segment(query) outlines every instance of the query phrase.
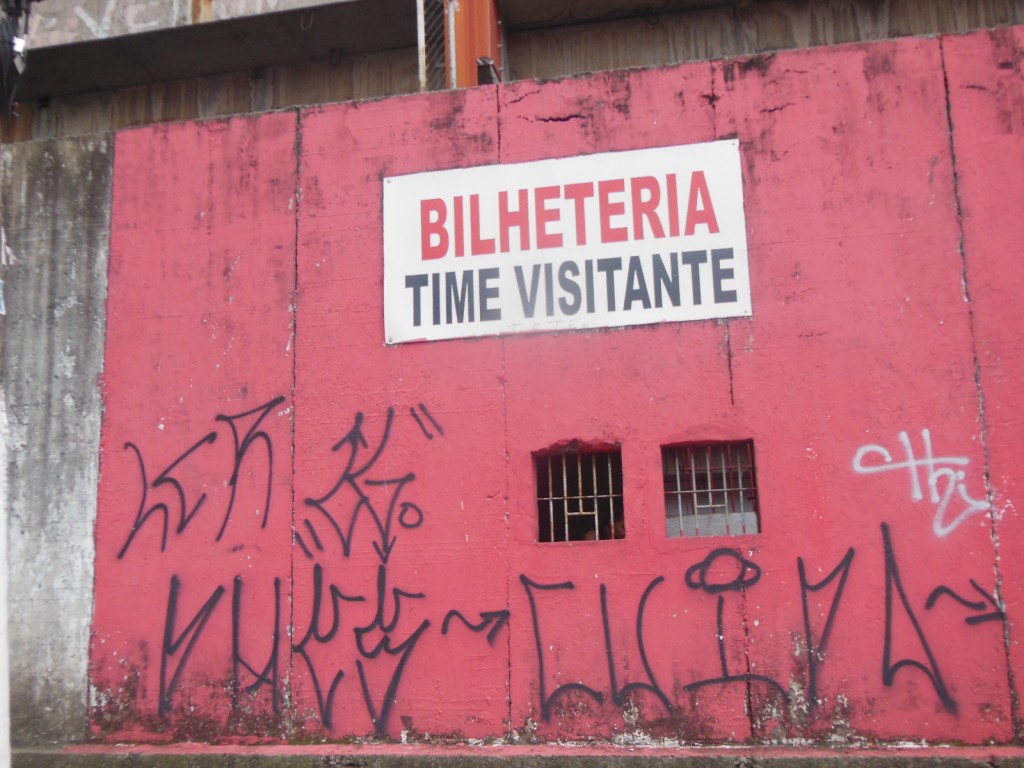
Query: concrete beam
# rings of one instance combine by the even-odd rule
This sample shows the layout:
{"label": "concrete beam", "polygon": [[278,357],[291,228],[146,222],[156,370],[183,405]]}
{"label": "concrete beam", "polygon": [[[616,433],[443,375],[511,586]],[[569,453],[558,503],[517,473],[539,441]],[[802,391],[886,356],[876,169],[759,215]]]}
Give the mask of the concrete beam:
{"label": "concrete beam", "polygon": [[308,13],[319,6],[353,4],[360,0],[69,0],[68,0],[48,0],[32,7],[29,38],[30,48],[37,49],[166,30],[197,24],[251,17],[293,10],[303,10]]}
{"label": "concrete beam", "polygon": [[[67,15],[52,20],[53,32],[48,32],[34,13],[29,42],[28,65],[20,81],[16,95],[22,102],[58,96],[315,61],[336,61],[341,57],[416,46],[414,0],[348,0],[326,4],[293,0],[256,0],[250,5],[264,9],[274,4],[279,10],[229,14],[230,8],[214,6],[216,20],[192,24],[179,6],[190,5],[182,0],[154,3],[106,0],[111,8],[129,5],[137,9],[154,5],[165,11],[163,16],[146,17],[140,9],[131,23],[112,15],[97,24],[98,35],[87,25],[65,26],[73,23]],[[221,5],[247,6],[242,0]],[[299,5],[316,7],[281,9]],[[197,0],[196,7],[206,4]]]}

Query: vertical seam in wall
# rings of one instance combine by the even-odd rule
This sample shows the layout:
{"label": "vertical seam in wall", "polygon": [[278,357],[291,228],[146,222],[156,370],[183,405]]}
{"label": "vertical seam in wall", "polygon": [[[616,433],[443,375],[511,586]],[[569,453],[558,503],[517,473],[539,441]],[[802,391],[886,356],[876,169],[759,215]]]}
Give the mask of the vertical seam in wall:
{"label": "vertical seam in wall", "polygon": [[966,240],[952,109],[951,89],[947,67],[945,47],[946,36],[939,36],[939,49],[943,80],[949,147],[953,177],[953,186],[958,234],[958,252],[961,260],[963,295],[966,304],[977,399],[980,439],[984,462],[984,482],[989,509],[990,531],[994,554],[995,592],[1002,618],[1003,646],[1004,651],[1013,731],[1016,739],[1024,738],[1024,723],[1021,718],[1020,701],[1010,655],[1011,641],[1010,628],[1006,613],[1006,605],[1003,592],[1003,576],[1001,566],[1001,542],[998,528],[999,516],[996,509],[994,492],[991,477],[991,457],[985,401],[972,300],[970,294],[969,273],[966,249]]}
{"label": "vertical seam in wall", "polygon": [[[512,661],[512,634],[513,618],[511,614],[511,517],[509,503],[510,463],[508,423],[507,390],[506,339],[499,336],[501,355],[501,395],[503,443],[505,463],[503,504],[505,508],[505,540],[504,544],[505,568],[505,605],[510,617],[506,627],[506,735],[510,737],[514,729],[512,720],[513,710],[511,673]],[[503,85],[495,86],[497,151],[498,164],[502,162],[501,145],[502,126],[501,95]]]}
{"label": "vertical seam in wall", "polygon": [[725,338],[729,384],[730,405],[735,406],[734,374],[733,367],[733,356],[731,344],[731,329],[729,319],[724,319],[725,333]]}
{"label": "vertical seam in wall", "polygon": [[[293,259],[293,285],[290,305],[292,328],[291,430],[291,493],[290,508],[292,539],[289,552],[290,582],[288,588],[289,598],[293,595],[295,587],[295,544],[294,539],[296,527],[296,448],[298,337],[299,270],[300,214],[302,191],[302,142],[303,136],[302,109],[298,107],[295,111],[295,198],[294,219],[295,225]],[[287,631],[288,643],[288,659],[286,709],[288,720],[296,716],[292,694],[294,667],[294,656],[292,649],[294,640],[295,612],[295,600],[289,599],[289,614]]]}
{"label": "vertical seam in wall", "polygon": [[507,625],[506,644],[507,661],[506,670],[506,733],[510,736],[513,730],[512,716],[513,712],[511,673],[512,661],[512,643],[511,639],[513,622],[511,615],[511,518],[509,502],[510,462],[508,431],[506,346],[506,340],[501,338],[501,359],[502,365],[501,376],[502,410],[504,441],[505,467],[503,503],[505,507],[505,604],[510,618]]}
{"label": "vertical seam in wall", "polygon": [[[743,637],[744,685],[744,698],[749,730],[749,739],[755,742],[758,736],[759,719],[754,710],[751,675],[752,674],[750,654],[751,640],[748,613],[748,597],[745,589],[741,594],[740,606]],[[711,111],[713,139],[718,140],[719,136],[717,116],[717,102],[720,98],[716,93],[717,67],[722,65],[712,60],[709,64],[710,80],[710,94],[707,98]],[[731,329],[729,318],[723,321],[724,329],[724,338],[729,388],[730,405],[735,406],[735,398],[733,358],[731,343]],[[788,710],[784,716],[789,717]]]}
{"label": "vertical seam in wall", "polygon": [[[745,703],[749,729],[749,740],[753,742],[757,741],[759,718],[755,715],[752,691],[750,648],[751,644],[750,627],[748,616],[748,598],[746,590],[742,590],[740,603],[741,613],[741,623],[743,638],[744,684]],[[727,670],[723,669],[723,675]]]}
{"label": "vertical seam in wall", "polygon": [[710,82],[711,88],[710,95],[707,99],[710,105],[712,114],[712,126],[714,139],[718,139],[716,102],[719,99],[715,92],[716,66],[716,62],[709,62]]}
{"label": "vertical seam in wall", "polygon": [[503,159],[501,142],[502,134],[502,122],[501,99],[501,92],[504,87],[501,83],[495,87],[496,115],[497,154],[497,160],[500,165]]}
{"label": "vertical seam in wall", "polygon": [[107,134],[109,165],[109,174],[107,227],[106,262],[103,281],[101,351],[99,357],[96,386],[99,390],[99,420],[96,445],[96,486],[94,490],[95,505],[92,523],[92,576],[89,624],[90,629],[86,647],[85,694],[86,708],[82,738],[88,741],[93,697],[93,689],[89,671],[92,665],[91,646],[96,612],[97,596],[96,581],[97,565],[99,509],[99,490],[101,476],[102,446],[102,437],[104,428],[105,394],[102,384],[105,367],[105,362],[108,321],[107,308],[109,296],[109,281],[111,258],[116,175],[115,168],[117,137],[117,132]]}
{"label": "vertical seam in wall", "polygon": [[[727,318],[719,324],[724,325],[724,338],[729,388],[730,405],[735,406],[735,396],[733,362],[733,355],[731,345],[730,320]],[[709,62],[710,80],[710,95],[706,96],[711,109],[713,139],[718,140],[717,114],[716,105],[719,98],[715,92],[716,70],[716,62]]]}

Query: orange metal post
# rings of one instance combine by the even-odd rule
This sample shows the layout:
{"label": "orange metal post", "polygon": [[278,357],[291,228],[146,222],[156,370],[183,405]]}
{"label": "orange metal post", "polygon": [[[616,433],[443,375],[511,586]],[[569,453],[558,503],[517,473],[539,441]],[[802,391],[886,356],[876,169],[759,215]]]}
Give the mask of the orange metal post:
{"label": "orange metal post", "polygon": [[491,58],[500,75],[501,70],[500,21],[499,13],[494,0],[459,0],[451,5],[455,10],[455,41],[456,83],[457,87],[469,87],[478,85],[478,58]]}

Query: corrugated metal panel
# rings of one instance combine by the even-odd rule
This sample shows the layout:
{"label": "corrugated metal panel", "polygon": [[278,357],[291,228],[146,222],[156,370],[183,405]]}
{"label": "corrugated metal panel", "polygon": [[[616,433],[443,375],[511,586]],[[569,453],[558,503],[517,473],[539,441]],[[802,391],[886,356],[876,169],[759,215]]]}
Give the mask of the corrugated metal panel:
{"label": "corrugated metal panel", "polygon": [[1018,0],[889,0],[882,2],[859,2],[786,0],[782,2],[761,3],[741,8],[720,8],[510,34],[509,59],[513,79],[546,78],[616,68],[659,65],[753,54],[768,51],[881,39],[903,36],[961,32],[1013,23],[1024,23],[1024,4]]}

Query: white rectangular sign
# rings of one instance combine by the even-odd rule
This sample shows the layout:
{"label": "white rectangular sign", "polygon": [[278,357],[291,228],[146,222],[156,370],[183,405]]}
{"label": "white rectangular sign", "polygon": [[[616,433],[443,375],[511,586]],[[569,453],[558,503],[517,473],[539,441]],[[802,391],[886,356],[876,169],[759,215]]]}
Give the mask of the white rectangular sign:
{"label": "white rectangular sign", "polygon": [[751,302],[739,146],[736,139],[697,144],[414,174],[384,179],[384,305],[386,342],[397,343],[536,331],[609,327],[751,315]]}

